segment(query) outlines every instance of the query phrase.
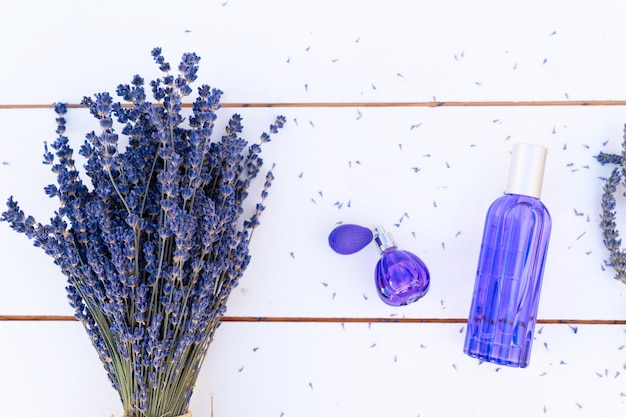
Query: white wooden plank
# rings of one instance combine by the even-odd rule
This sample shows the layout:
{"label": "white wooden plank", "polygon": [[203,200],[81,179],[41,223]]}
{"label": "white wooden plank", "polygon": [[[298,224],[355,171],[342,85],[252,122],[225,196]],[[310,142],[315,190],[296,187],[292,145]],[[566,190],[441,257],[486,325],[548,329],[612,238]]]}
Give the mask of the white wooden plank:
{"label": "white wooden plank", "polygon": [[[510,146],[514,141],[530,141],[546,145],[550,149],[542,198],[552,213],[554,226],[540,311],[542,317],[595,318],[624,317],[620,301],[625,287],[611,279],[613,271],[601,269],[606,255],[598,225],[599,204],[602,182],[597,177],[609,175],[610,167],[600,167],[593,157],[601,150],[619,152],[622,125],[620,109],[562,108],[488,108],[484,109],[357,109],[333,110],[331,117],[337,121],[321,120],[310,110],[305,111],[316,127],[302,126],[310,131],[310,140],[301,142],[297,151],[289,152],[290,176],[303,184],[283,188],[277,183],[262,226],[255,237],[259,250],[241,292],[237,296],[247,300],[239,305],[234,298],[231,314],[254,314],[256,302],[247,302],[258,294],[277,291],[266,299],[263,306],[274,314],[288,311],[305,315],[380,315],[464,317],[469,306],[484,218],[488,205],[503,192]],[[432,288],[427,297],[406,308],[389,308],[378,300],[372,283],[377,251],[372,246],[354,256],[342,257],[321,246],[329,232],[339,222],[367,225],[383,224],[391,230],[399,244],[421,256],[432,271]],[[277,176],[286,170],[284,161],[278,160]],[[299,166],[296,155],[304,155],[305,167]],[[602,142],[615,137],[604,149]],[[423,123],[419,128],[411,130],[411,125]],[[412,167],[422,168],[416,174]]]}
{"label": "white wooden plank", "polygon": [[165,1],[108,1],[107,6],[76,0],[37,1],[27,0],[5,5],[0,21],[0,45],[2,52],[0,79],[0,103],[50,103],[56,101],[78,102],[83,96],[129,80],[137,72],[149,78],[158,72],[148,53],[155,46],[162,46],[168,59],[175,65],[183,52],[195,52],[203,57],[200,80],[225,90],[227,101],[413,101],[450,100],[554,100],[625,99],[626,87],[619,52],[626,34],[621,19],[626,9],[622,1],[598,0],[591,7],[587,2],[562,0],[555,1],[495,2],[484,0],[465,2],[453,0],[422,3],[400,1],[319,0],[294,2],[286,0],[177,1],[176,7]]}
{"label": "white wooden plank", "polygon": [[[211,416],[211,397],[215,416],[225,417],[247,415],[288,416],[415,416],[440,417],[452,415],[498,416],[504,413],[513,416],[541,415],[622,416],[626,408],[624,358],[625,326],[578,326],[575,330],[565,325],[544,325],[537,334],[530,366],[525,369],[505,368],[477,361],[462,354],[463,335],[461,325],[347,324],[224,323],[219,330],[201,373],[191,406],[194,416]],[[0,346],[0,365],[3,370],[2,398],[4,415],[65,417],[70,416],[121,416],[121,407],[79,323],[4,323],[0,324],[3,342]]]}
{"label": "white wooden plank", "polygon": [[[255,231],[251,249],[253,261],[229,305],[232,315],[309,316],[350,316],[465,317],[469,308],[485,213],[490,203],[504,191],[510,147],[518,140],[545,144],[549,151],[542,198],[553,216],[553,230],[540,309],[541,318],[624,319],[624,285],[612,279],[613,271],[602,267],[607,255],[598,225],[602,177],[609,175],[611,167],[601,167],[593,157],[601,150],[620,153],[624,109],[617,107],[488,107],[484,108],[433,108],[243,109],[245,137],[253,141],[280,112],[288,117],[287,127],[263,150],[267,167],[276,162],[274,182],[260,228]],[[327,235],[338,222],[356,223],[370,228],[380,223],[393,233],[400,246],[421,256],[432,271],[432,286],[428,295],[414,305],[401,308],[388,307],[377,298],[372,275],[379,255],[373,245],[352,256],[337,256],[327,245]],[[55,179],[41,163],[42,140],[54,138],[51,110],[0,111],[0,125],[8,126],[0,135],[3,146],[0,191],[1,201],[13,194],[27,213],[33,213],[44,222],[55,208],[41,188]],[[67,314],[62,278],[48,258],[5,224],[0,224],[2,250],[0,254],[0,312],[8,314]],[[78,148],[89,124],[85,110],[70,110],[68,135]],[[252,190],[249,205],[255,205],[257,192]],[[222,123],[234,109],[224,109]]]}
{"label": "white wooden plank", "polygon": [[81,325],[76,322],[1,322],[0,329],[2,343],[0,343],[0,366],[3,371],[1,397],[3,406],[2,415],[20,415],[26,417],[34,417],[38,415],[63,416],[109,416],[113,413],[120,417],[122,408],[119,404],[119,397],[111,385],[93,347]]}

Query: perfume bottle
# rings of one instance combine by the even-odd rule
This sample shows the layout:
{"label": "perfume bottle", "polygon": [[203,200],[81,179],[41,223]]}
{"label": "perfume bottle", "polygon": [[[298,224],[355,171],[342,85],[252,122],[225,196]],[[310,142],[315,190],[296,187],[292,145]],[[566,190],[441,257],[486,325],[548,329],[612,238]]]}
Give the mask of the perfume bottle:
{"label": "perfume bottle", "polygon": [[548,211],[539,199],[540,197],[547,149],[541,146],[526,144],[515,144],[513,149],[508,180],[505,195],[497,199],[487,212],[463,351],[468,355],[486,361],[508,366],[525,368],[529,363],[544,268],[551,229],[551,219]]}
{"label": "perfume bottle", "polygon": [[430,283],[430,273],[422,260],[412,253],[407,251],[398,249],[391,235],[380,226],[374,229],[374,239],[379,249],[381,257],[377,263],[375,271],[376,287],[380,298],[386,303],[393,306],[400,306],[412,303],[423,297],[427,293]]}

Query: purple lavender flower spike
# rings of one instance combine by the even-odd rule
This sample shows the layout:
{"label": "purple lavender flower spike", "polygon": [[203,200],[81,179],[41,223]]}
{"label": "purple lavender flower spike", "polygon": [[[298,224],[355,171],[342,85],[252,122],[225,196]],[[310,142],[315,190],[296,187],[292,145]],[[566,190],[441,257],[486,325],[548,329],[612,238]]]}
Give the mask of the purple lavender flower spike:
{"label": "purple lavender flower spike", "polygon": [[352,254],[358,252],[370,243],[373,239],[373,232],[368,228],[352,224],[345,224],[337,227],[331,232],[328,239],[330,247],[336,252],[343,255]]}

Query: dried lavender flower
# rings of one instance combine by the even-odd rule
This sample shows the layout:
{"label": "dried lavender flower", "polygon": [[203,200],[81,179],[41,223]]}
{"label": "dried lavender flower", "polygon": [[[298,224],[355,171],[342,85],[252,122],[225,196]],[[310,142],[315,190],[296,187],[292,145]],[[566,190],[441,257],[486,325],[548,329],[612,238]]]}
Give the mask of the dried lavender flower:
{"label": "dried lavender flower", "polygon": [[67,279],[67,296],[77,319],[82,322],[123,404],[125,417],[158,417],[186,414],[199,371],[232,290],[238,283],[250,260],[248,245],[274,177],[271,171],[267,173],[260,201],[248,220],[241,220],[248,188],[262,167],[261,146],[284,125],[286,119],[280,115],[261,136],[259,144],[248,145],[240,136],[243,128],[240,115],[233,115],[221,140],[213,140],[212,135],[222,92],[207,85],[200,86],[187,122],[182,114],[182,99],[193,92],[191,85],[196,80],[200,58],[194,53],[184,54],[175,75],[170,74],[171,66],[165,61],[160,48],[154,48],[151,54],[164,76],[149,83],[154,102],[148,100],[142,77],[135,75],[130,84],[118,85],[116,93],[126,104],[118,103],[106,92],[83,98],[82,103],[99,122],[100,131],[89,132],[78,153],[86,159],[84,170],[91,183],[85,185],[73,158],[73,151],[65,134],[67,105],[55,103],[58,138],[52,143],[44,145],[44,161],[56,176],[56,184],[45,186],[44,193],[60,203],[49,224],[42,224],[24,213],[12,196],[0,218],[18,232],[23,233],[52,257]]}
{"label": "dried lavender flower", "polygon": [[618,155],[601,152],[595,157],[602,165],[609,164],[618,165],[612,171],[610,176],[606,178],[603,190],[601,204],[600,225],[603,235],[603,243],[609,252],[609,256],[605,263],[615,271],[615,278],[626,284],[626,251],[621,249],[621,245],[622,241],[616,223],[616,202],[615,195],[618,185],[626,186],[626,170],[626,126],[625,124],[622,148],[622,153]]}

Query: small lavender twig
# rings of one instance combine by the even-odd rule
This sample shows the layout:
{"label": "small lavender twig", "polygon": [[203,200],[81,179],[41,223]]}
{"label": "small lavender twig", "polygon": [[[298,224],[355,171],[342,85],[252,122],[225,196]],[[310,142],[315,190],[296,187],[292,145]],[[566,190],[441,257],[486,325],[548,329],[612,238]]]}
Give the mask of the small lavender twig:
{"label": "small lavender twig", "polygon": [[[626,251],[621,249],[621,245],[622,241],[616,223],[616,202],[615,195],[618,186],[622,181],[626,181],[626,126],[625,124],[622,146],[622,151],[621,155],[611,154],[600,152],[595,158],[603,165],[609,164],[618,165],[612,171],[610,176],[606,180],[603,189],[601,205],[600,224],[603,235],[603,242],[609,253],[609,258],[605,261],[606,265],[612,268],[615,272],[615,278],[626,284]],[[626,186],[626,182],[622,185]]]}

